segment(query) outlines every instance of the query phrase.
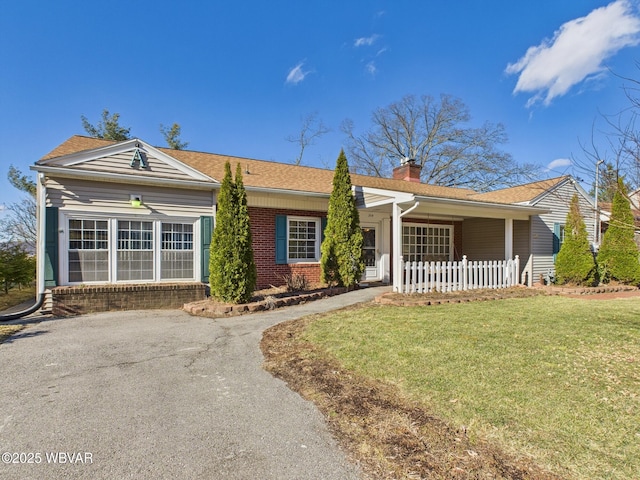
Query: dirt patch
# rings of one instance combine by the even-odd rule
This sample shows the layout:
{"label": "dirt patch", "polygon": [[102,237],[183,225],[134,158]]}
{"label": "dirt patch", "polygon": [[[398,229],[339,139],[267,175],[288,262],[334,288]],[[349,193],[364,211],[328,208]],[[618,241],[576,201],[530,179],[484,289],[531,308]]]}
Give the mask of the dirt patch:
{"label": "dirt patch", "polygon": [[308,343],[301,340],[301,334],[315,316],[299,320],[285,322],[268,329],[264,334],[261,347],[265,357],[265,368],[288,384],[290,388],[316,404],[326,418],[330,429],[355,462],[361,466],[366,478],[377,479],[478,479],[482,478],[501,479],[551,480],[561,478],[542,470],[527,458],[516,458],[483,441],[473,441],[467,436],[465,427],[454,428],[403,396],[394,386],[355,375],[342,369],[336,362]]}
{"label": "dirt patch", "polygon": [[603,300],[640,297],[640,290],[637,286],[621,285],[617,285],[605,285],[593,287],[563,286],[543,286],[539,288],[549,294],[567,296],[573,298],[578,298],[590,300]]}
{"label": "dirt patch", "polygon": [[548,294],[545,290],[522,287],[512,287],[503,289],[485,289],[445,292],[438,292],[406,294],[389,292],[377,297],[375,301],[381,304],[401,306],[418,306],[435,305],[451,303],[460,303],[474,301],[482,301],[497,300],[509,298],[523,298],[540,295]]}
{"label": "dirt patch", "polygon": [[640,289],[634,286],[622,285],[607,285],[595,287],[561,286],[548,286],[538,285],[533,288],[529,288],[521,286],[502,289],[486,289],[459,291],[442,293],[440,292],[404,294],[390,292],[382,295],[375,300],[380,304],[401,306],[422,306],[464,302],[497,300],[509,298],[523,298],[540,295],[558,295],[589,300],[602,300],[640,297]]}

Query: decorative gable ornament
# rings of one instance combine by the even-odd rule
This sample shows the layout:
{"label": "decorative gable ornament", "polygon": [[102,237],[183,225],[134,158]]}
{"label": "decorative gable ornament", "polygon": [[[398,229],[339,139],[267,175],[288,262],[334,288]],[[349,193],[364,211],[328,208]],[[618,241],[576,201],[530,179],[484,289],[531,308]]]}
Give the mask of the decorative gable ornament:
{"label": "decorative gable ornament", "polygon": [[136,146],[130,165],[132,168],[136,166],[136,162],[142,168],[147,168],[147,164],[146,157],[141,151],[138,146]]}

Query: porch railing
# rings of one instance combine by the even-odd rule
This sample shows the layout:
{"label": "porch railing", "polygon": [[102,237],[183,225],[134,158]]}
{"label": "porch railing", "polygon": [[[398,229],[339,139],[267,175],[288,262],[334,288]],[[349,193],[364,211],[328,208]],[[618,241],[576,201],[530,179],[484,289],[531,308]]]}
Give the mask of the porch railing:
{"label": "porch railing", "polygon": [[447,262],[405,262],[401,259],[402,274],[400,281],[400,293],[407,293],[448,292],[475,289],[493,289],[506,288],[519,284],[519,258],[516,254],[514,259],[495,261],[468,261],[465,255],[461,261]]}

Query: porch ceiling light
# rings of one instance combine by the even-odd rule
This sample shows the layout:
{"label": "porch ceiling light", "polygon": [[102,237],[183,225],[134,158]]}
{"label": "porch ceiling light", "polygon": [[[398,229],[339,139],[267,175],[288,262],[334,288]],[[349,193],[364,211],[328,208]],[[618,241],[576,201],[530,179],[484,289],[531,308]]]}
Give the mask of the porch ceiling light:
{"label": "porch ceiling light", "polygon": [[142,204],[142,196],[137,194],[130,194],[130,200],[131,206],[135,208],[139,208]]}

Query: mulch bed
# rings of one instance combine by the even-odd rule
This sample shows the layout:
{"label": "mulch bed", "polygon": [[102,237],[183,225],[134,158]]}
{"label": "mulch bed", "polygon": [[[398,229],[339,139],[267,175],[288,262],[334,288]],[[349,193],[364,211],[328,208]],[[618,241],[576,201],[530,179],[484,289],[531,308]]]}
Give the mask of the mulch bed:
{"label": "mulch bed", "polygon": [[637,286],[623,285],[605,285],[594,287],[562,286],[550,286],[544,286],[538,287],[552,295],[561,295],[576,298],[580,298],[594,300],[601,300],[621,298],[631,298],[640,296],[640,290]]}
{"label": "mulch bed", "polygon": [[404,294],[389,292],[376,298],[376,302],[384,305],[407,306],[422,306],[481,301],[497,300],[511,298],[523,298],[541,295],[561,295],[573,298],[579,298],[593,300],[599,300],[640,297],[640,290],[637,286],[621,285],[606,285],[594,287],[562,286],[551,285],[547,286],[538,284],[531,288],[521,286],[502,289],[485,289],[449,292],[443,293],[439,292]]}
{"label": "mulch bed", "polygon": [[511,298],[523,298],[547,294],[542,290],[523,287],[513,287],[502,289],[484,289],[448,292],[436,292],[407,294],[388,292],[376,298],[376,302],[383,305],[406,306],[420,306],[435,305],[455,303],[463,303],[473,301],[482,301],[497,300]]}
{"label": "mulch bed", "polygon": [[225,317],[276,309],[287,306],[296,305],[344,293],[348,290],[342,287],[320,287],[300,292],[287,292],[284,287],[273,287],[271,288],[257,291],[249,303],[235,304],[220,302],[212,298],[196,302],[188,303],[183,306],[183,310],[192,315],[213,318]]}

